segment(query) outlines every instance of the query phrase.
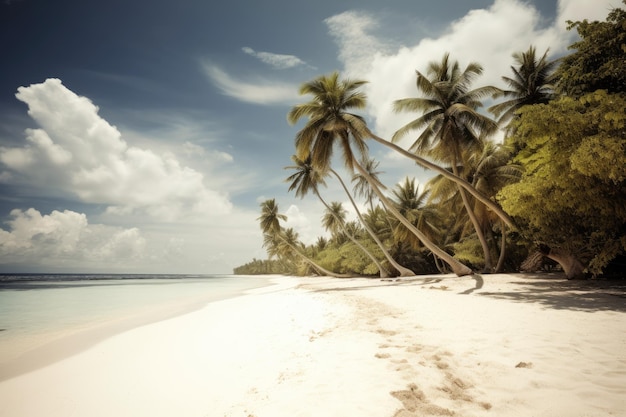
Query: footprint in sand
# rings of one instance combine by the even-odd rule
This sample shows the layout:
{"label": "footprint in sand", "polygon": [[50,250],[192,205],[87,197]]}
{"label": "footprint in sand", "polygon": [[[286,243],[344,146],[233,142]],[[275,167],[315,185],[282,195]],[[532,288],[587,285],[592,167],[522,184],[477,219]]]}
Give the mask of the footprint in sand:
{"label": "footprint in sand", "polygon": [[380,328],[376,330],[376,333],[387,336],[393,336],[397,334],[397,332],[392,330],[388,330]]}
{"label": "footprint in sand", "polygon": [[410,353],[418,353],[422,351],[424,347],[423,345],[417,344],[413,344],[415,345],[408,346],[405,350]]}
{"label": "footprint in sand", "polygon": [[398,410],[394,415],[394,417],[415,417],[428,414],[443,416],[450,416],[454,415],[454,412],[446,408],[441,407],[431,403],[426,397],[424,393],[414,384],[410,384],[407,390],[397,391],[391,392],[391,395],[402,403],[403,409]]}
{"label": "footprint in sand", "polygon": [[386,359],[391,357],[391,355],[387,353],[377,353],[376,352],[375,357],[381,359]]}

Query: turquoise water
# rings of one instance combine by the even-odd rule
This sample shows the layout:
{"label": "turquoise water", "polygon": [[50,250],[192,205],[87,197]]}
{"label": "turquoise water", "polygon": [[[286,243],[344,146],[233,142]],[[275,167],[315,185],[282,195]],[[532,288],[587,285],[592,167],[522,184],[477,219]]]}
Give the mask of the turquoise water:
{"label": "turquoise water", "polygon": [[269,280],[261,277],[215,275],[0,275],[0,359],[8,360],[58,338],[87,329],[112,323],[122,318],[133,317],[144,317],[136,323],[144,323],[173,316],[198,308],[207,303],[239,295],[248,290],[269,285]]}

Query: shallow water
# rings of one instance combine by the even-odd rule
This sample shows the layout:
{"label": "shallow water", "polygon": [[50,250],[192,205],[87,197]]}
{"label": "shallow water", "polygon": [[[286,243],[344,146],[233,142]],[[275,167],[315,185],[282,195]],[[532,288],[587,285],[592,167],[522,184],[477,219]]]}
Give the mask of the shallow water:
{"label": "shallow water", "polygon": [[0,275],[0,362],[8,361],[53,340],[123,318],[142,315],[163,318],[176,315],[200,307],[209,302],[228,298],[241,294],[247,290],[268,285],[268,280],[258,277],[219,275],[8,275]]}

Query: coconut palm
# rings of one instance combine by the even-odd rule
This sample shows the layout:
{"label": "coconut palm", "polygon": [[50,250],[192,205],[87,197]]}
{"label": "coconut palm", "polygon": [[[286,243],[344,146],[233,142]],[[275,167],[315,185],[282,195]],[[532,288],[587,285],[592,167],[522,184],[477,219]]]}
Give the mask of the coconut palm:
{"label": "coconut palm", "polygon": [[295,164],[284,169],[294,169],[296,172],[288,177],[285,181],[290,183],[289,191],[296,190],[296,196],[303,198],[310,190],[314,193],[326,208],[330,216],[337,221],[333,224],[344,231],[346,236],[374,262],[379,270],[381,278],[386,278],[390,276],[389,272],[372,253],[365,248],[354,236],[345,229],[345,223],[340,216],[342,212],[326,202],[321,195],[319,191],[318,184],[325,185],[323,177],[318,170],[314,169],[312,165],[310,156],[303,160],[299,159],[296,155],[292,155],[292,160]]}
{"label": "coconut palm", "polygon": [[[511,163],[511,150],[504,146],[490,142],[484,148],[482,153],[473,155],[468,160],[468,166],[470,170],[470,176],[475,187],[486,195],[494,197],[504,186],[519,180],[522,172],[521,165]],[[506,251],[506,228],[502,221],[500,221],[501,242],[499,259],[495,269],[496,272],[500,272],[504,266]],[[478,217],[492,223],[496,223],[493,213],[484,209],[484,206],[477,206],[477,213]]]}
{"label": "coconut palm", "polygon": [[[366,151],[365,143],[361,144],[362,139],[369,138],[416,162],[421,167],[432,170],[446,177],[465,189],[493,211],[510,227],[515,227],[513,219],[496,203],[478,191],[466,180],[456,176],[451,172],[432,162],[376,135],[370,130],[362,117],[345,111],[349,108],[364,108],[366,103],[365,93],[354,91],[367,82],[359,80],[355,81],[348,80],[338,81],[338,72],[327,76],[321,76],[314,80],[302,85],[300,89],[301,94],[310,94],[317,98],[310,102],[294,106],[288,114],[287,118],[290,123],[295,124],[301,117],[309,117],[310,121],[296,136],[296,148],[304,153],[298,157],[306,157],[311,150],[310,145],[320,138],[320,147],[316,147],[313,159],[315,165],[321,161],[328,165],[332,154],[332,135],[328,135],[335,127],[339,128],[349,124],[350,135],[358,139],[357,144],[361,150]],[[334,95],[326,92],[334,89],[343,90],[343,94]],[[351,165],[350,155],[344,154],[344,159],[347,166]],[[349,138],[342,138],[342,145],[349,145]],[[336,96],[344,97],[337,100]]]}
{"label": "coconut palm", "polygon": [[[336,171],[331,168],[330,172],[337,178],[349,199],[356,213],[359,220],[369,234],[381,250],[388,261],[399,273],[403,277],[412,276],[416,274],[413,271],[403,266],[394,259],[377,235],[369,226],[365,221],[359,209],[347,187],[340,175]],[[376,177],[375,180],[379,185],[380,183]]]}
{"label": "coconut palm", "polygon": [[345,222],[347,211],[340,202],[335,201],[326,205],[326,209],[322,217],[322,226],[333,235],[341,233],[345,233]]}
{"label": "coconut palm", "polygon": [[[415,130],[422,130],[408,150],[426,156],[450,165],[455,176],[460,177],[459,165],[463,165],[463,156],[482,149],[483,144],[482,137],[497,131],[497,125],[492,119],[479,113],[478,109],[482,106],[481,99],[488,96],[492,96],[501,90],[489,85],[470,90],[471,82],[484,71],[478,63],[471,63],[462,71],[458,61],[451,61],[447,52],[440,62],[429,62],[426,76],[417,71],[417,90],[425,96],[394,101],[395,112],[414,111],[422,112],[421,116],[402,127],[394,135],[391,141],[396,142]],[[482,246],[484,254],[484,270],[490,272],[493,268],[488,244],[464,188],[459,186],[459,192],[467,212]]]}
{"label": "coconut palm", "polygon": [[289,234],[285,234],[280,225],[280,220],[287,220],[287,216],[283,214],[279,213],[275,199],[269,199],[261,203],[261,216],[256,219],[260,222],[260,226],[264,235],[275,236],[285,244],[288,248],[292,250],[294,254],[300,257],[314,268],[326,275],[334,277],[343,278],[348,277],[347,275],[337,274],[324,268],[317,264],[303,253],[294,241],[295,232],[291,231]]}
{"label": "coconut palm", "polygon": [[[521,174],[521,169],[519,165],[511,164],[511,151],[503,145],[487,142],[481,154],[477,153],[465,158],[466,164],[462,169],[466,176],[472,179],[472,185],[486,195],[494,198],[498,191],[505,185],[518,180]],[[436,200],[440,206],[447,207],[449,212],[454,212],[462,203],[457,186],[446,178],[439,175],[429,180],[428,187],[431,192],[431,201]],[[506,251],[506,227],[498,217],[483,205],[477,205],[472,201],[475,213],[485,233],[492,234],[495,228],[499,228],[501,233],[500,254],[495,271],[498,272],[502,270],[504,263]],[[457,216],[455,224],[453,228],[458,231],[461,236],[472,230],[472,226],[467,216]],[[501,224],[496,226],[499,219]]]}
{"label": "coconut palm", "polygon": [[[426,205],[429,193],[428,189],[420,193],[414,178],[407,177],[403,183],[397,184],[392,191],[394,204],[401,213],[418,228],[428,235],[430,239],[436,239],[439,231],[436,225],[437,219],[437,212],[430,207]],[[394,231],[394,234],[397,240],[407,241],[413,248],[418,249],[420,242],[415,240],[408,231],[402,224],[398,224]]]}
{"label": "coconut palm", "polygon": [[503,97],[508,99],[487,109],[496,116],[500,125],[511,119],[517,110],[523,106],[527,105],[547,103],[555,97],[554,89],[556,81],[555,70],[559,61],[551,61],[547,60],[548,49],[541,58],[537,58],[535,47],[531,45],[526,52],[519,52],[512,54],[517,66],[510,66],[514,76],[510,77],[503,76],[502,79],[510,89],[501,91],[493,97]]}
{"label": "coconut palm", "polygon": [[308,117],[309,121],[296,135],[296,153],[300,159],[304,159],[310,155],[313,166],[323,172],[329,168],[335,142],[341,147],[345,165],[351,172],[355,169],[366,178],[385,207],[414,233],[429,250],[438,254],[452,269],[458,276],[472,274],[471,269],[464,265],[430,241],[423,233],[416,228],[394,208],[370,176],[358,162],[352,148],[354,146],[361,158],[365,159],[367,152],[366,139],[369,133],[364,119],[360,116],[348,112],[348,110],[362,108],[366,105],[365,94],[356,90],[363,85],[365,81],[339,80],[339,76],[336,72],[328,76],[321,76],[300,86],[300,94],[309,94],[313,96],[310,102],[294,106],[288,114],[288,121],[293,124],[297,123],[301,117]]}
{"label": "coconut palm", "polygon": [[[373,209],[373,201],[375,196],[368,182],[364,177],[357,173],[353,175],[352,180],[355,184],[352,191],[358,196],[364,197],[368,205]],[[375,170],[378,168],[379,162],[378,162],[372,158],[369,158],[362,162],[362,166],[377,183],[380,189],[385,189],[384,185],[379,180],[378,176],[384,172]]]}

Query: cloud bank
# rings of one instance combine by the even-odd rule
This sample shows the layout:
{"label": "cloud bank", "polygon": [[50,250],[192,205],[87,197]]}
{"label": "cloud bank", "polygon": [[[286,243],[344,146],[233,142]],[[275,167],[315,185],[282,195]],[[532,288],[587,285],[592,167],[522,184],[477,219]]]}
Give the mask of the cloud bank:
{"label": "cloud bank", "polygon": [[19,88],[16,97],[28,105],[28,114],[40,125],[39,129],[26,129],[26,146],[0,149],[0,160],[5,170],[3,178],[12,178],[15,182],[46,187],[64,195],[72,196],[85,203],[107,205],[109,213],[133,213],[164,221],[197,218],[209,214],[226,214],[233,208],[225,193],[206,187],[202,173],[182,165],[173,154],[158,154],[150,150],[128,145],[118,130],[98,115],[98,108],[88,98],[79,96],[65,87],[59,79],[49,79],[42,83]]}
{"label": "cloud bank", "polygon": [[381,25],[376,16],[362,12],[348,11],[324,20],[339,49],[338,55],[344,66],[344,75],[369,81],[365,88],[368,98],[368,115],[373,119],[374,127],[382,137],[389,138],[396,130],[416,117],[416,115],[395,114],[392,110],[393,100],[416,96],[415,79],[415,70],[424,71],[430,61],[439,61],[446,51],[464,67],[470,62],[479,62],[484,68],[483,74],[473,86],[490,85],[502,86],[501,76],[510,74],[513,53],[527,50],[530,45],[534,45],[540,54],[549,48],[552,58],[564,54],[574,38],[575,34],[565,30],[565,20],[604,19],[612,7],[613,0],[600,0],[592,2],[585,0],[559,0],[556,20],[548,25],[532,5],[520,0],[497,0],[489,8],[472,10],[461,18],[453,22],[436,38],[424,38],[413,44],[391,47],[389,42],[373,34]]}
{"label": "cloud bank", "polygon": [[61,212],[56,210],[47,215],[43,215],[33,208],[24,211],[16,209],[10,212],[10,219],[6,222],[10,230],[0,229],[0,263],[10,263],[18,261],[32,265],[45,264],[68,268],[78,268],[86,262],[104,267],[113,267],[119,264],[136,262],[143,258],[146,241],[137,228],[125,228],[100,225],[90,225],[85,214],[67,210]]}

